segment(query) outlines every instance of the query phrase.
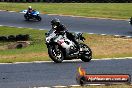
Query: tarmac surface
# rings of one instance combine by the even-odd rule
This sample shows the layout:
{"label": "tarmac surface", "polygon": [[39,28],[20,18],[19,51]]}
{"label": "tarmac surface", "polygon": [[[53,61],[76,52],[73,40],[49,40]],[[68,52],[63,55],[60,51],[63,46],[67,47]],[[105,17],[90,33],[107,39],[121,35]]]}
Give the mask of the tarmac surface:
{"label": "tarmac surface", "polygon": [[70,85],[77,85],[76,80],[76,79],[77,68],[80,66],[86,70],[87,72],[87,74],[130,74],[132,77],[132,59],[121,59],[117,60],[93,60],[90,62],[75,61],[71,61],[67,62],[65,61],[62,63],[56,64],[58,63],[51,62],[33,63],[25,63],[7,64],[0,64],[0,87],[3,88],[24,88],[43,87],[47,87],[59,85],[67,86]]}
{"label": "tarmac surface", "polygon": [[55,18],[61,19],[59,20],[66,26],[69,31],[80,32],[94,33],[98,34],[102,34],[117,35],[128,36],[132,36],[132,28],[128,21],[124,20],[119,20],[103,19],[90,18],[76,17],[65,16],[51,15],[42,14],[44,15],[41,14],[42,20],[41,22],[27,21],[25,21],[24,16],[24,14],[20,13],[3,11],[0,11],[0,25],[12,26],[19,27],[25,27],[30,28],[41,29],[50,30],[51,28],[50,21]]}

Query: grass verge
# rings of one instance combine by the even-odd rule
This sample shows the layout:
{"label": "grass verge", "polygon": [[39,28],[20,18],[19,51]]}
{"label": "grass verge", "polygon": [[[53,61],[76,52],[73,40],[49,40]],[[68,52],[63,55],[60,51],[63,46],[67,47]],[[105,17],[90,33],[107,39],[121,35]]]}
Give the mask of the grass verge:
{"label": "grass verge", "polygon": [[[44,42],[45,38],[44,33],[47,31],[45,30],[38,30],[26,28],[20,28],[10,27],[0,26],[0,36],[16,35],[21,34],[27,34],[31,35],[31,40],[34,42],[31,45],[25,48],[19,49],[7,49],[7,45],[11,43],[12,42],[0,42],[0,61],[1,63],[8,62],[22,62],[27,61],[25,62],[36,61],[41,61],[50,60],[47,53],[47,48]],[[132,57],[132,44],[131,46],[132,39],[130,38],[119,38],[108,35],[110,36],[93,35],[85,34],[84,35],[85,39],[86,38],[85,42],[92,50],[93,54],[93,58],[109,58],[128,57]]]}
{"label": "grass verge", "polygon": [[131,12],[132,4],[130,3],[25,3],[27,4],[23,3],[2,3],[4,2],[0,3],[0,10],[19,11],[26,9],[27,9],[28,6],[32,6],[35,10],[36,9],[42,13],[47,14],[55,14],[72,15],[79,16],[94,17],[111,18],[123,19],[127,19],[131,17],[132,15],[132,10]]}
{"label": "grass verge", "polygon": [[46,60],[50,60],[47,53],[47,49],[45,43],[44,45],[44,40],[45,38],[44,33],[47,31],[43,30],[35,30],[27,28],[22,28],[8,27],[3,26],[1,27],[0,28],[0,36],[18,35],[19,34],[26,34],[28,33],[31,37],[31,39],[29,40],[33,41],[31,45],[28,47],[20,49],[7,49],[7,46],[12,43],[14,42],[0,42],[0,62],[4,63],[5,62],[27,62],[39,60],[38,61]]}

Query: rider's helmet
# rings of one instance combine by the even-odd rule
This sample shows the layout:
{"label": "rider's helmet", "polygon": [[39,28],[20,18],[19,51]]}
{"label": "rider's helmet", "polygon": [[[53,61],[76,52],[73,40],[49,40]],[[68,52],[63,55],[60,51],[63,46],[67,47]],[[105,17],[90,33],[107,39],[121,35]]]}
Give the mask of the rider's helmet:
{"label": "rider's helmet", "polygon": [[60,20],[56,18],[51,21],[51,25],[56,25],[56,26],[60,25]]}
{"label": "rider's helmet", "polygon": [[27,9],[32,10],[32,7],[30,6],[27,7],[29,8]]}

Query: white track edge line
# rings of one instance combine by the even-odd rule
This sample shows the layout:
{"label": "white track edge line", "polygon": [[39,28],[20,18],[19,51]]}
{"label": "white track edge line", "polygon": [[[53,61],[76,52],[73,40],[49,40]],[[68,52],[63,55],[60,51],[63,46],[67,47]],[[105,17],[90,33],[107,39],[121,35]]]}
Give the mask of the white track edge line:
{"label": "white track edge line", "polygon": [[[20,62],[6,63],[0,63],[1,64],[23,64],[36,63],[55,63],[52,61],[33,61],[31,62]],[[100,60],[119,60],[132,59],[132,57],[124,57],[120,58],[107,58],[95,59],[91,59],[95,61]],[[76,59],[72,60],[65,60],[61,63],[66,62],[83,62],[79,59]]]}

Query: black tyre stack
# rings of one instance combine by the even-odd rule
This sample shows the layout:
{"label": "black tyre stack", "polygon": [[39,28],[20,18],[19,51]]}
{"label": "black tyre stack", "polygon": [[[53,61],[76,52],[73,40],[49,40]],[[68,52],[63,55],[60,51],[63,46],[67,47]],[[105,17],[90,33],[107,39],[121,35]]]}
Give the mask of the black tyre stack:
{"label": "black tyre stack", "polygon": [[5,36],[0,36],[0,41],[7,41],[9,39]]}
{"label": "black tyre stack", "polygon": [[5,36],[0,36],[0,41],[4,41],[2,42],[6,41],[5,42],[18,41],[28,41],[30,39],[30,35],[28,34],[21,34],[17,35],[13,35]]}

